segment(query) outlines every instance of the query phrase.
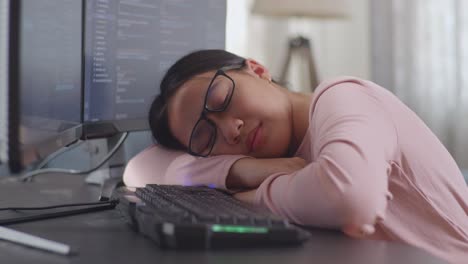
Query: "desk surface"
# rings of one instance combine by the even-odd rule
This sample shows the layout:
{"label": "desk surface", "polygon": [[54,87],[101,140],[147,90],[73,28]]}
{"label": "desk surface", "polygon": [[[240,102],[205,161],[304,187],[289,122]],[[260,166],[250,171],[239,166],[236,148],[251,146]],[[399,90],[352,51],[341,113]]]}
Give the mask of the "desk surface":
{"label": "desk surface", "polygon": [[[351,264],[374,263],[383,263],[440,264],[445,262],[421,250],[403,244],[380,241],[364,241],[351,239],[338,232],[311,228],[312,238],[302,246],[291,248],[203,251],[162,251],[150,240],[132,231],[120,218],[115,210],[105,211],[12,225],[8,227],[67,244],[78,249],[78,255],[67,257],[24,247],[0,240],[0,258],[3,263],[45,263],[49,264],[62,263],[159,263],[282,263],[347,263]],[[0,207],[15,206],[41,206],[64,203],[97,201],[101,187],[86,185],[82,176],[68,175],[48,175],[37,178],[34,183],[9,183],[0,185]],[[0,219],[11,214],[11,212],[0,212]]]}

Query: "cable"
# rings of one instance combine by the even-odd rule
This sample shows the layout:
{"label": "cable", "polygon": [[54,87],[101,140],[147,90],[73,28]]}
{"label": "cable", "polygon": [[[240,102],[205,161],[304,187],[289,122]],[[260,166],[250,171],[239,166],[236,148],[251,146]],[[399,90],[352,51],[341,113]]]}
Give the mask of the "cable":
{"label": "cable", "polygon": [[111,210],[115,208],[117,204],[117,201],[112,202],[100,205],[83,208],[75,209],[71,209],[64,211],[46,213],[35,215],[31,215],[1,219],[0,220],[0,226],[21,223],[34,221],[60,217],[80,214],[100,211],[105,210]]}
{"label": "cable", "polygon": [[86,170],[82,171],[66,169],[51,168],[45,169],[41,169],[29,172],[19,178],[19,181],[28,181],[32,180],[33,177],[40,174],[49,173],[62,173],[78,175],[83,174],[88,174],[94,171],[99,168],[107,162],[117,151],[121,146],[127,137],[129,132],[125,132],[120,138],[116,144],[113,148],[104,158],[100,163],[93,168]]}
{"label": "cable", "polygon": [[41,169],[58,156],[64,153],[76,148],[84,143],[84,141],[80,140],[77,141],[71,145],[61,149],[60,150],[55,152],[50,155],[45,159],[38,165],[36,166],[35,170]]}
{"label": "cable", "polygon": [[72,207],[83,206],[94,205],[113,204],[115,204],[119,202],[116,200],[110,200],[110,201],[86,203],[82,203],[64,204],[41,207],[12,207],[0,208],[0,211],[11,210],[19,211],[34,210],[43,210],[59,208],[68,207]]}
{"label": "cable", "polygon": [[96,170],[106,163],[117,151],[121,146],[123,144],[129,133],[128,132],[124,132],[116,144],[113,148],[99,164],[92,168],[83,171],[66,169],[52,168],[43,169],[35,170],[25,174],[17,179],[20,181],[31,181],[33,177],[40,174],[51,173],[62,173],[71,174],[75,175],[88,174]]}

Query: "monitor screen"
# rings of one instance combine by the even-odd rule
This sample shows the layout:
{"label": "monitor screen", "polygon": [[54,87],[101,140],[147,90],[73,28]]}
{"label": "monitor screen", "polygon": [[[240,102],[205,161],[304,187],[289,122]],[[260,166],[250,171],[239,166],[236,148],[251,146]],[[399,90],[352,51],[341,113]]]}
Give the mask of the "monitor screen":
{"label": "monitor screen", "polygon": [[16,106],[8,109],[11,119],[10,126],[17,125],[18,137],[9,137],[17,144],[9,144],[18,147],[17,157],[10,157],[10,162],[13,163],[16,171],[20,168],[43,158],[52,152],[76,140],[81,136],[80,129],[82,118],[82,87],[81,83],[82,75],[82,2],[74,0],[11,0],[9,8],[10,22],[10,43],[15,43],[9,47],[10,63],[8,68],[10,80],[8,84],[10,93],[8,97],[9,106]]}
{"label": "monitor screen", "polygon": [[163,0],[141,0],[137,1],[119,0],[86,0],[85,45],[85,73],[84,116],[85,126],[84,131],[87,137],[102,136],[115,132],[148,129],[147,115],[150,104],[159,91],[159,84],[165,72],[179,58],[193,50],[213,48],[224,49],[225,42],[226,0],[179,0],[175,1]]}

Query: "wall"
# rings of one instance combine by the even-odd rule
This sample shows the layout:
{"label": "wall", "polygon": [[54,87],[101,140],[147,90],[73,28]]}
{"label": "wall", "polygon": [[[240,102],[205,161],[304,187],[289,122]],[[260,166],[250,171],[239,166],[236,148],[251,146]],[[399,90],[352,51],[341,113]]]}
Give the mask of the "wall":
{"label": "wall", "polygon": [[[290,21],[283,19],[275,19],[251,14],[250,10],[253,0],[228,0],[227,41],[227,50],[243,56],[254,58],[267,66],[275,77],[279,77],[286,55],[288,38],[301,33],[312,40],[313,50],[320,79],[324,79],[339,75],[351,75],[370,79],[370,55],[369,0],[352,0],[351,18],[344,20],[328,20],[306,19],[299,21]],[[308,90],[307,83],[302,80],[300,76],[292,75],[291,88],[295,90]],[[296,69],[303,69],[296,64]]]}

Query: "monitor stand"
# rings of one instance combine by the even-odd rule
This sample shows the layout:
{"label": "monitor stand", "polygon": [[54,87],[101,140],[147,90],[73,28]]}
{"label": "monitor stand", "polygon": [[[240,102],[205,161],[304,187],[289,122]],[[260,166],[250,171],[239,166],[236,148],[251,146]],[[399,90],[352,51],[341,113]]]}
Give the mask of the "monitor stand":
{"label": "monitor stand", "polygon": [[[86,177],[85,182],[89,184],[94,184],[103,186],[106,180],[112,179],[116,178],[121,180],[122,178],[125,166],[126,160],[125,142],[110,159],[109,161],[104,164],[101,168],[91,173]],[[90,141],[89,144],[91,163],[91,167],[97,166],[99,162],[102,161],[109,152],[116,144],[119,140],[122,135],[121,133],[116,135],[108,138]]]}

